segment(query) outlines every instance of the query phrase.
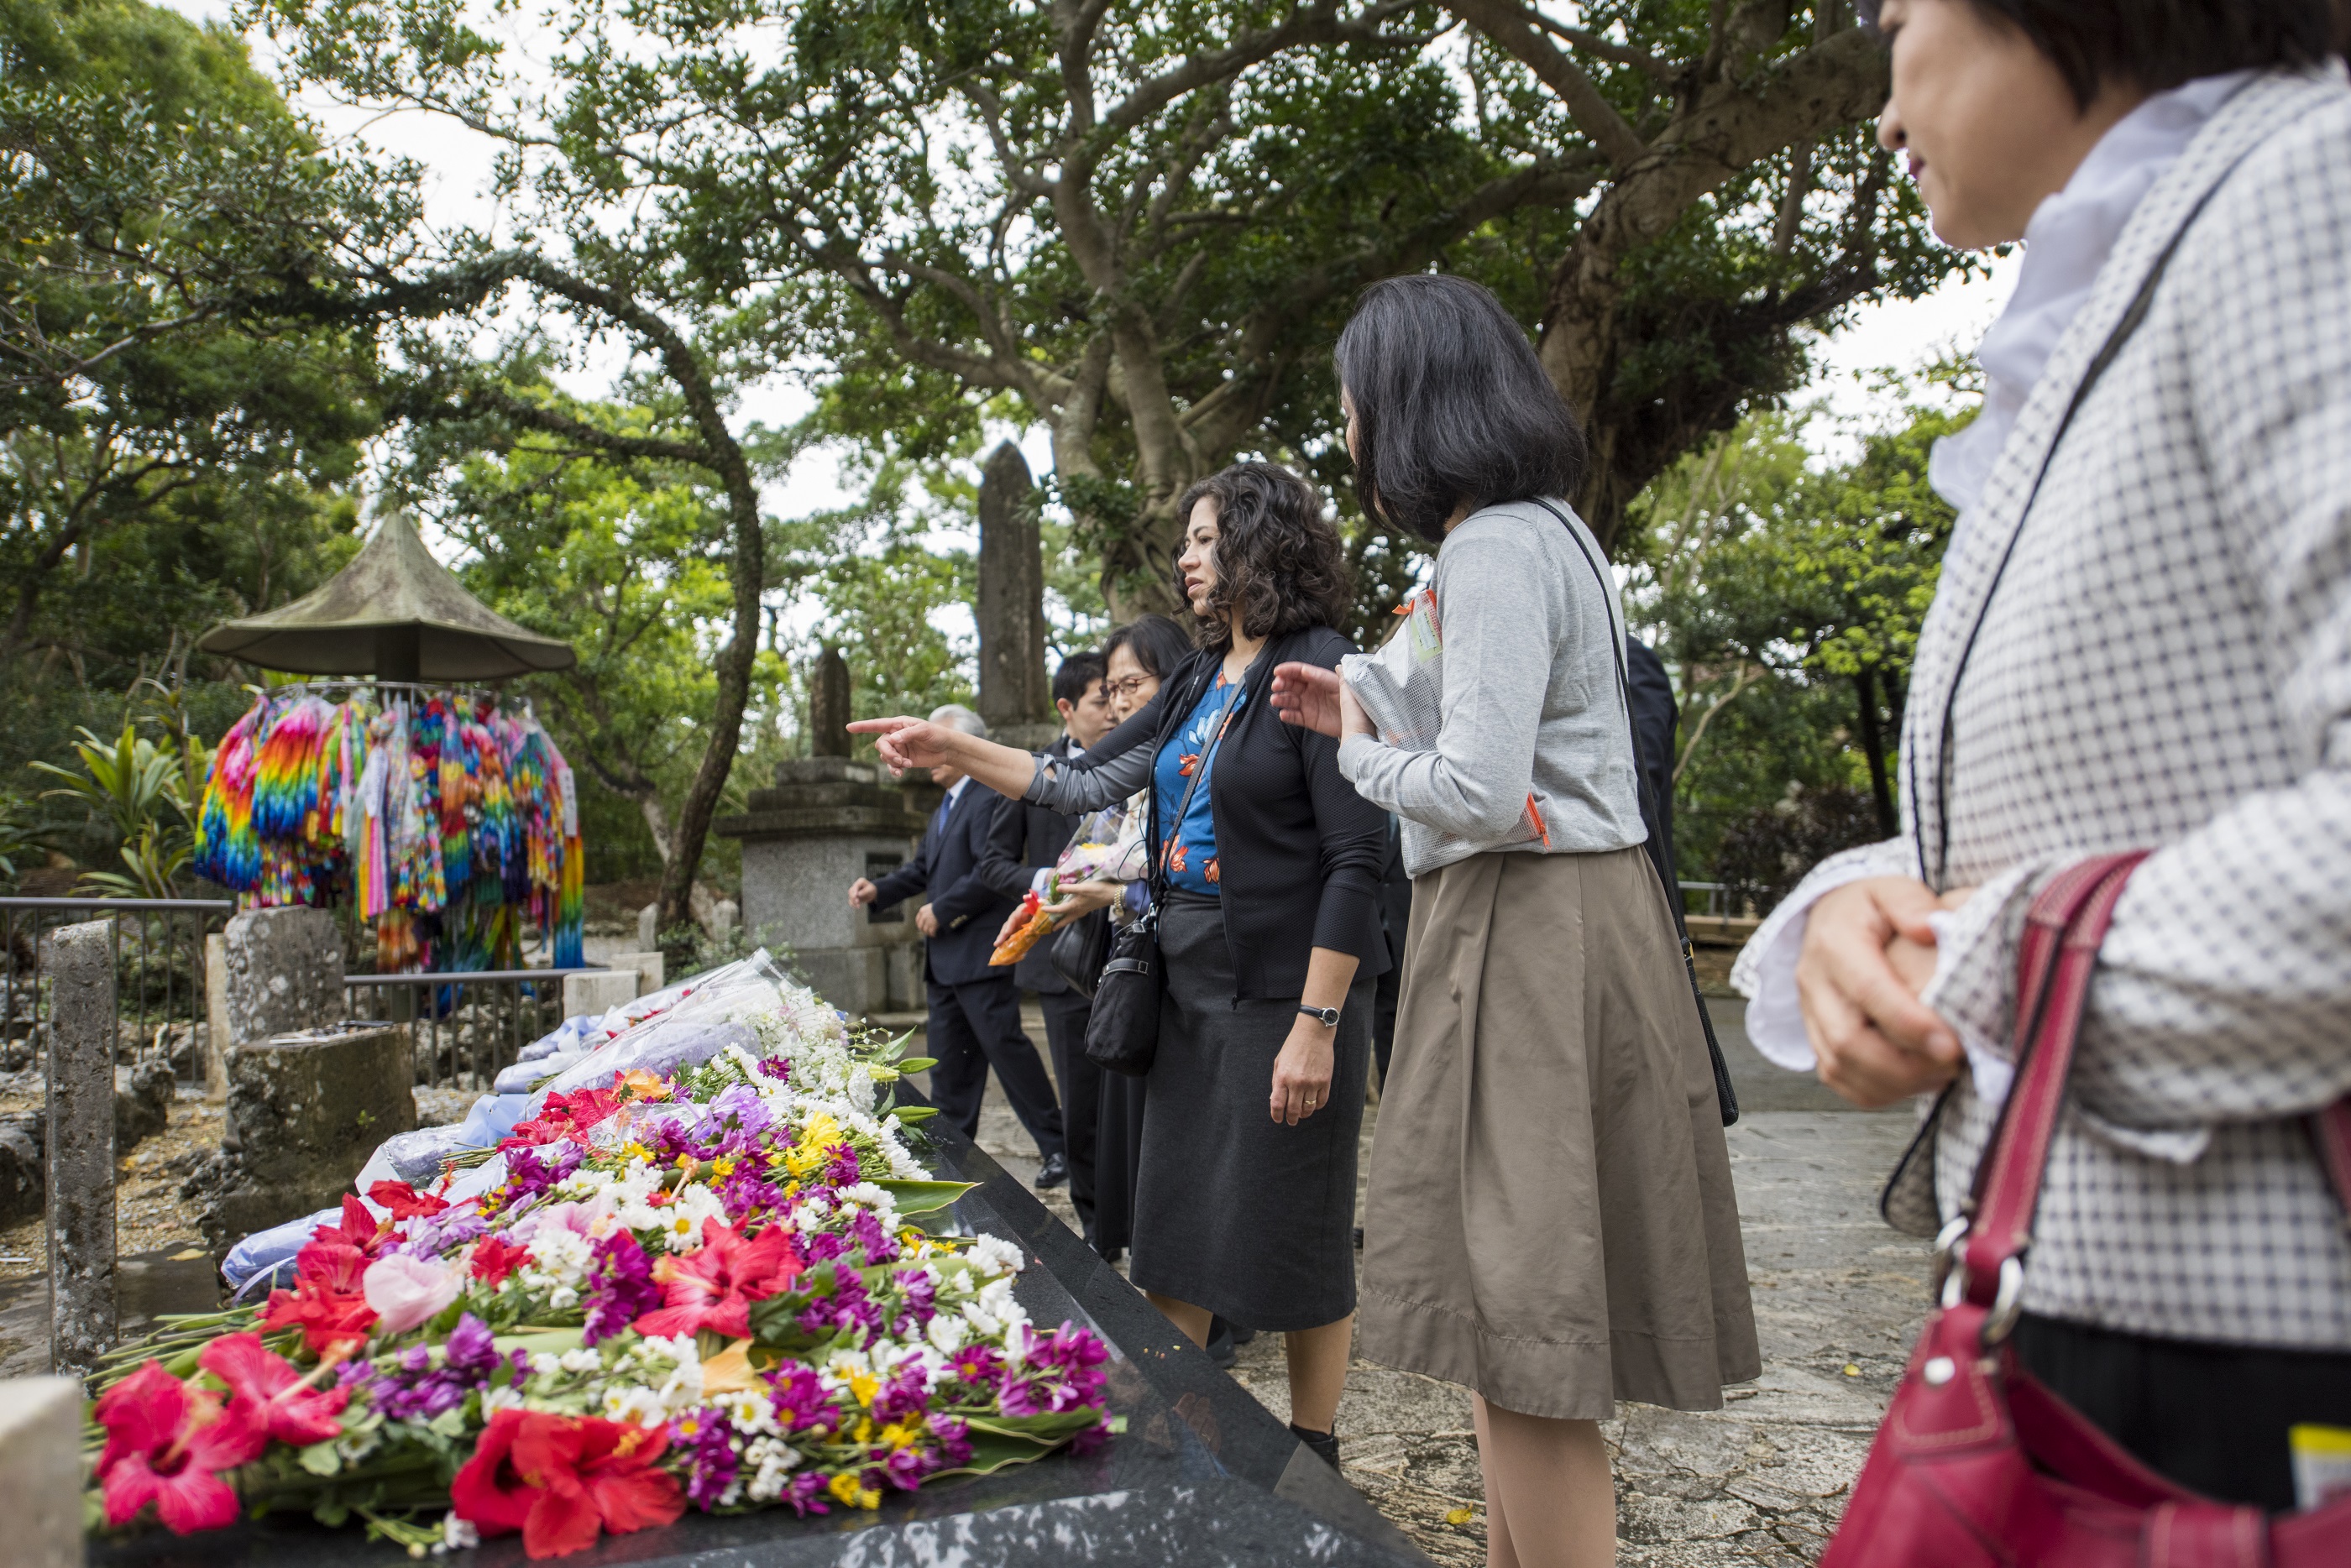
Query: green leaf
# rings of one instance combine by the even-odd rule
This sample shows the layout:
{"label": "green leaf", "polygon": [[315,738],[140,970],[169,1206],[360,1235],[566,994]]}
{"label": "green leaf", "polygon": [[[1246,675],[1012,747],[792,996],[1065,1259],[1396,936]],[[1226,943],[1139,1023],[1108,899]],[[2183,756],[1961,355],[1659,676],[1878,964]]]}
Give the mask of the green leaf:
{"label": "green leaf", "polygon": [[966,1193],[976,1189],[977,1183],[932,1180],[879,1180],[872,1184],[892,1195],[902,1216],[909,1217],[947,1209]]}
{"label": "green leaf", "polygon": [[939,1113],[935,1106],[902,1106],[894,1108],[892,1114],[902,1126],[915,1126],[935,1116]]}
{"label": "green leaf", "polygon": [[329,1439],[305,1447],[299,1452],[299,1462],[303,1469],[318,1476],[331,1477],[342,1469],[342,1460],[337,1449],[338,1438]]}
{"label": "green leaf", "polygon": [[927,1057],[913,1057],[893,1064],[895,1069],[904,1075],[929,1070],[937,1064],[937,1059]]}

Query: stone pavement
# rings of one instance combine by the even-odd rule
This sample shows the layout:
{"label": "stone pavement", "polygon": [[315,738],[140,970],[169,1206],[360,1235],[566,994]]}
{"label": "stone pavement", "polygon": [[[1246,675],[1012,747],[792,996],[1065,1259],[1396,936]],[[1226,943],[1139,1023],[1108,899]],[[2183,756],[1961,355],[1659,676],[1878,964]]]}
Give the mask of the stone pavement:
{"label": "stone pavement", "polygon": [[[1741,1096],[1742,1120],[1728,1131],[1765,1368],[1756,1382],[1729,1390],[1721,1411],[1691,1414],[1626,1404],[1604,1429],[1616,1455],[1622,1563],[1654,1568],[1809,1563],[1818,1559],[1922,1317],[1928,1291],[1926,1245],[1886,1229],[1875,1213],[1876,1192],[1914,1127],[1909,1110],[1857,1113],[1813,1080],[1770,1066],[1745,1042],[1742,1002],[1718,999],[1710,1003]],[[1348,1478],[1438,1563],[1473,1568],[1484,1562],[1483,1505],[1468,1396],[1458,1387],[1356,1360],[1338,1421]],[[1026,1182],[1036,1173],[1036,1153],[992,1081],[978,1141]],[[1244,1348],[1233,1375],[1278,1417],[1287,1419],[1286,1380],[1279,1336],[1262,1336]],[[1064,1188],[1039,1195],[1065,1220],[1072,1219]],[[1041,1049],[1044,1031],[1032,1007],[1030,1034]],[[1366,1151],[1376,1123],[1376,1106],[1364,1116]]]}

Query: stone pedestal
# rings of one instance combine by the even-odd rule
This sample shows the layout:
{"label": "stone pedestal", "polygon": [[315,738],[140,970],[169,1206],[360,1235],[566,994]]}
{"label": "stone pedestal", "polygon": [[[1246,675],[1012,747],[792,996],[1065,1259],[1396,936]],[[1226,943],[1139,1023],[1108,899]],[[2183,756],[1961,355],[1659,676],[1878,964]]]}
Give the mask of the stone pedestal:
{"label": "stone pedestal", "polygon": [[877,880],[912,858],[925,826],[924,815],[878,762],[814,756],[781,763],[776,788],[751,792],[748,813],[717,820],[714,831],[743,841],[743,920],[753,940],[789,953],[791,961],[825,1000],[854,1015],[922,1005],[919,937],[912,921],[919,894],[885,908],[858,909],[848,903],[847,889],[860,877]]}
{"label": "stone pedestal", "polygon": [[218,1251],[250,1232],[336,1204],[381,1140],[416,1127],[410,1033],[398,1024],[358,1023],[291,1033],[241,1044],[228,1056],[229,1086],[224,1147],[234,1155],[230,1179],[204,1219],[206,1240]]}
{"label": "stone pedestal", "polygon": [[606,971],[567,975],[563,981],[563,1011],[566,1018],[586,1013],[601,1015],[640,996],[638,971],[633,968],[614,968]]}
{"label": "stone pedestal", "polygon": [[663,990],[665,982],[665,955],[656,950],[611,954],[604,961],[609,967],[618,970],[633,970],[637,976],[637,996],[645,996]]}
{"label": "stone pedestal", "polygon": [[82,1476],[79,1451],[82,1419],[82,1387],[72,1378],[50,1376],[0,1379],[0,1519],[7,1522],[6,1561],[22,1568],[80,1568],[85,1562],[81,1511]]}
{"label": "stone pedestal", "polygon": [[343,1017],[343,960],[340,935],[332,917],[321,909],[290,907],[251,910],[231,917],[224,930],[223,1014],[227,1034],[223,1053],[249,1042],[327,1025]]}

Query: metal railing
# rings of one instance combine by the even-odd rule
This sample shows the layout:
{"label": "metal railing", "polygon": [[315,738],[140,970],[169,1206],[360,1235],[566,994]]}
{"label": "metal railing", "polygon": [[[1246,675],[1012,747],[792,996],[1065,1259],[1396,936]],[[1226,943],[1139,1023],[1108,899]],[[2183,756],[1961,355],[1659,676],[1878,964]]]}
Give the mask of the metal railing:
{"label": "metal railing", "polygon": [[562,1023],[564,978],[570,974],[605,972],[600,966],[413,974],[348,974],[344,977],[346,1017],[402,1023],[411,1028],[418,1086],[487,1089],[498,1073],[515,1061],[522,1049]]}
{"label": "metal railing", "polygon": [[1687,912],[1692,894],[1702,894],[1705,898],[1705,907],[1702,913],[1708,917],[1722,918],[1733,913],[1729,906],[1729,885],[1719,882],[1683,880],[1678,883]]}
{"label": "metal railing", "polygon": [[218,931],[235,908],[230,900],[0,897],[0,1066],[15,1069],[29,1065],[39,1051],[48,1005],[42,981],[44,935],[62,926],[104,919],[112,928],[119,1016],[134,1062],[157,1057],[169,1062],[181,1083],[200,1083],[204,1078],[206,1017],[204,1000],[205,938]]}
{"label": "metal railing", "polygon": [[[166,1059],[182,1084],[204,1085],[210,1024],[206,1003],[205,939],[219,932],[237,906],[228,899],[160,899],[0,897],[0,1069],[19,1070],[40,1059],[49,1005],[43,982],[44,936],[61,927],[100,919],[112,925],[119,1015],[128,1060]],[[419,1087],[485,1088],[529,1044],[561,1023],[564,976],[601,970],[590,966],[431,974],[345,974],[344,1015],[354,1020],[381,1019],[412,1026]]]}

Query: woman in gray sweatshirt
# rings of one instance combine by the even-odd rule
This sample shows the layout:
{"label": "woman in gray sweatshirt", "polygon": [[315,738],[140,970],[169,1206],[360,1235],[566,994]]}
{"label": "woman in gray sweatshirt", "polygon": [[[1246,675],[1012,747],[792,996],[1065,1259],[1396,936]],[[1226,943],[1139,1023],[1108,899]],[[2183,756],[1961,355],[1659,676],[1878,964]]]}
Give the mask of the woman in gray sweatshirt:
{"label": "woman in gray sweatshirt", "polygon": [[[1563,502],[1581,471],[1582,436],[1520,330],[1486,290],[1458,278],[1414,275],[1367,290],[1336,350],[1350,443],[1364,510],[1437,547],[1433,583],[1409,604],[1395,658],[1348,660],[1346,677],[1293,663],[1275,671],[1274,702],[1288,720],[1340,738],[1338,769],[1367,800],[1399,815],[1414,895],[1392,1065],[1372,1154],[1360,1310],[1363,1355],[1472,1388],[1487,1496],[1489,1563],[1510,1568],[1609,1563],[1614,1552],[1614,1487],[1597,1425],[1622,1397],[1682,1408],[1718,1408],[1721,1387],[1761,1370],[1728,1161],[1709,1060],[1662,884],[1647,859],[1621,670],[1622,612],[1601,551]],[[1381,711],[1379,729],[1353,694],[1360,681]]]}

